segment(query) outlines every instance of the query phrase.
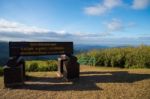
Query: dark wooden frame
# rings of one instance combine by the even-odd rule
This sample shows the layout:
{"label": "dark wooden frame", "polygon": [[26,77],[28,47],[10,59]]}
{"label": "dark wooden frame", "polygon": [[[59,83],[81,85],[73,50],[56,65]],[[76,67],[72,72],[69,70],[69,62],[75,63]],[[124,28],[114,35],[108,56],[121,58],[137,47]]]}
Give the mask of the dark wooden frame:
{"label": "dark wooden frame", "polygon": [[[7,64],[4,68],[4,83],[5,87],[10,87],[15,85],[24,84],[24,81],[27,79],[25,75],[25,61],[19,56],[32,56],[49,55],[61,55],[60,60],[59,62],[58,60],[58,75],[61,77],[65,77],[66,79],[70,79],[79,78],[79,65],[75,56],[73,56],[73,42],[9,42],[9,54],[10,58],[7,63]],[[44,54],[38,53],[40,48],[44,49],[45,53]],[[22,52],[23,51],[28,52],[28,51],[30,52],[23,55]],[[35,54],[31,52],[35,52],[36,52],[37,50],[37,54]],[[47,55],[47,52],[51,52],[49,53]],[[46,45],[41,45],[44,44]],[[24,49],[25,47],[25,51]]]}

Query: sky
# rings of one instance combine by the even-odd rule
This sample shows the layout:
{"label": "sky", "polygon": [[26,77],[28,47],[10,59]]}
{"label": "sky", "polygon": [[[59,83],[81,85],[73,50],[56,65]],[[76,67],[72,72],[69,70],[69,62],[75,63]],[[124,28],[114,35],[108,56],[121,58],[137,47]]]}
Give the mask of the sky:
{"label": "sky", "polygon": [[150,0],[0,0],[0,41],[72,41],[76,44],[90,44],[95,45],[93,44],[104,45],[139,45],[141,44],[150,45]]}

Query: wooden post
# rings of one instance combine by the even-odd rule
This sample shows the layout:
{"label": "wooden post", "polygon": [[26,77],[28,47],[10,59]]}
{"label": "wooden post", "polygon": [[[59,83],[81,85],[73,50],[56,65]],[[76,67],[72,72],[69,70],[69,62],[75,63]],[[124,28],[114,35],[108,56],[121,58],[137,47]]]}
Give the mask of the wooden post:
{"label": "wooden post", "polygon": [[18,65],[22,65],[23,78],[25,82],[26,78],[25,67],[25,60],[23,59],[21,59]]}
{"label": "wooden post", "polygon": [[65,78],[69,80],[70,79],[80,78],[79,77],[79,71],[80,71],[79,67],[79,63],[77,62],[77,58],[74,56],[70,55],[65,57],[67,57],[67,59],[68,60],[64,61],[64,72],[63,73]]}
{"label": "wooden post", "polygon": [[57,76],[59,77],[63,77],[64,67],[64,61],[66,61],[67,60],[65,56],[66,55],[61,55],[58,59],[58,69]]}
{"label": "wooden post", "polygon": [[57,64],[58,68],[57,67],[58,71],[57,69],[57,75],[58,77],[62,77],[63,75],[63,60],[60,58],[58,58],[58,66]]}
{"label": "wooden post", "polygon": [[9,59],[6,66],[4,66],[4,83],[5,87],[14,87],[15,86],[24,84],[23,75],[23,65],[19,64],[18,58],[14,57],[16,58],[13,58]]}

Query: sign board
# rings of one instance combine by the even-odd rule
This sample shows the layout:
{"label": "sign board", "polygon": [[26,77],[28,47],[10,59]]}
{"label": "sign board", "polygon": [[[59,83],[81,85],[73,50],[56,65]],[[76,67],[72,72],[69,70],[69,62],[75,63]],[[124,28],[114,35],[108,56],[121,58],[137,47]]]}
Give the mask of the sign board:
{"label": "sign board", "polygon": [[67,54],[73,54],[73,42],[9,42],[9,55],[10,57],[17,56],[32,56],[47,55],[52,55]]}

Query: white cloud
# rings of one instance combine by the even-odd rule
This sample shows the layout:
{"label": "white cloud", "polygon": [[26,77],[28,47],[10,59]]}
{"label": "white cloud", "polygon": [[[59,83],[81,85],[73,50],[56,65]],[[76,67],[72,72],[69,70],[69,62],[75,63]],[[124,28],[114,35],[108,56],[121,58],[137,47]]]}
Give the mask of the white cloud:
{"label": "white cloud", "polygon": [[126,30],[124,29],[135,27],[136,25],[136,23],[132,22],[123,22],[122,20],[118,19],[114,19],[116,18],[112,19],[111,21],[104,23],[104,26],[105,24],[108,32],[119,31]]}
{"label": "white cloud", "polygon": [[143,9],[147,8],[150,4],[150,0],[133,0],[132,8],[138,10],[139,9]]}
{"label": "white cloud", "polygon": [[105,25],[107,25],[107,29],[110,31],[118,31],[123,29],[124,27],[122,22],[118,19],[111,19],[113,20]]}
{"label": "white cloud", "polygon": [[100,5],[97,5],[85,8],[85,13],[89,15],[101,15],[107,12],[108,9],[104,6],[99,4]]}
{"label": "white cloud", "polygon": [[27,26],[27,25],[16,22],[10,21],[4,19],[0,19],[0,32],[15,32],[27,34],[40,33],[46,33],[51,32],[47,29],[37,28],[38,27],[32,26]]}
{"label": "white cloud", "polygon": [[112,8],[117,7],[121,5],[122,5],[122,0],[104,0],[104,1],[103,5],[108,8]]}
{"label": "white cloud", "polygon": [[19,24],[15,22],[10,22],[4,19],[0,19],[0,28],[15,28],[20,25],[21,25],[23,24]]}
{"label": "white cloud", "polygon": [[[125,0],[124,1],[122,0],[102,0],[102,2],[95,4],[95,5],[84,8],[84,12],[88,15],[90,15],[97,16],[102,15],[110,11],[115,8],[119,7],[123,7],[123,5],[127,5],[126,4]],[[131,2],[133,3],[130,5],[127,6],[130,7],[133,9],[138,10],[147,8],[150,4],[150,0],[132,0]]]}
{"label": "white cloud", "polygon": [[89,7],[86,7],[84,10],[85,13],[89,15],[101,15],[106,13],[114,8],[118,7],[122,5],[122,0],[103,0],[103,2]]}

